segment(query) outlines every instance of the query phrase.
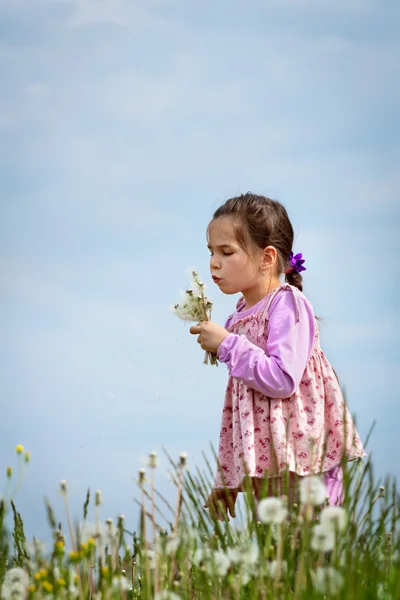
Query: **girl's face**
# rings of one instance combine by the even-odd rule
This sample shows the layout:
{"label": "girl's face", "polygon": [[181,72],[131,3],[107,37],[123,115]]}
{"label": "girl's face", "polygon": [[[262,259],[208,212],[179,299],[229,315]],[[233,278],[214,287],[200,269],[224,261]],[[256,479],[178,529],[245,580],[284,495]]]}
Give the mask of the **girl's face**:
{"label": "girl's face", "polygon": [[240,292],[244,293],[256,288],[260,283],[262,275],[260,267],[256,260],[252,259],[239,245],[235,237],[233,223],[231,217],[219,217],[210,223],[208,231],[209,242],[208,246],[211,254],[210,259],[210,271],[213,279],[224,294],[234,294]]}

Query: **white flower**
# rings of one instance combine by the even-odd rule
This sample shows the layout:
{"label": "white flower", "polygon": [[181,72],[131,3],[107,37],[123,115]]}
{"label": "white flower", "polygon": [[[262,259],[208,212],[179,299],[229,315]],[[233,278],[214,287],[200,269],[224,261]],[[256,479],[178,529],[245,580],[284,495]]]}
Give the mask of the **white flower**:
{"label": "white flower", "polygon": [[273,497],[271,498],[266,498],[260,501],[257,508],[258,516],[259,520],[264,523],[275,524],[280,524],[287,518],[288,512],[283,503],[281,499]]}
{"label": "white flower", "polygon": [[215,571],[218,576],[224,577],[226,574],[230,566],[230,560],[228,556],[221,550],[216,550],[212,555],[212,561],[208,566],[209,568],[207,569],[211,576]]}
{"label": "white flower", "polygon": [[70,596],[73,598],[78,598],[79,594],[79,591],[76,585],[72,583],[71,583],[68,588],[69,597]]}
{"label": "white flower", "polygon": [[319,505],[324,503],[327,497],[327,490],[324,484],[318,476],[308,476],[303,478],[300,482],[300,500],[301,504]]}
{"label": "white flower", "polygon": [[158,460],[157,453],[156,451],[151,451],[148,458],[148,467],[151,468],[156,468],[158,464]]}
{"label": "white flower", "polygon": [[114,576],[112,580],[112,587],[119,590],[124,591],[129,591],[131,586],[129,582],[125,576]]}
{"label": "white flower", "polygon": [[320,519],[320,523],[325,527],[329,527],[335,531],[341,532],[345,530],[347,525],[347,513],[345,509],[341,507],[337,506],[333,506],[324,508],[321,512]]}
{"label": "white flower", "polygon": [[241,544],[227,549],[227,555],[232,563],[244,565],[250,567],[254,566],[257,562],[259,557],[259,549],[257,545],[253,544]]}
{"label": "white flower", "polygon": [[196,566],[200,566],[201,563],[203,563],[209,558],[210,554],[210,550],[209,549],[201,548],[201,547],[196,549],[193,555],[192,559],[192,563]]}
{"label": "white flower", "polygon": [[4,580],[4,584],[10,585],[19,584],[26,586],[29,584],[29,576],[22,568],[16,567],[17,568],[12,568],[7,571],[6,572]]}
{"label": "white flower", "polygon": [[177,552],[180,542],[179,538],[176,536],[169,536],[167,540],[165,550],[167,554],[174,554]]}
{"label": "white flower", "polygon": [[313,527],[312,531],[312,535],[311,546],[315,551],[323,552],[327,552],[332,550],[334,546],[335,540],[335,534],[333,530],[329,527],[325,527],[321,524],[318,524]]}
{"label": "white flower", "polygon": [[10,599],[17,600],[25,598],[26,589],[29,582],[29,578],[27,573],[21,568],[17,567],[11,569],[6,572],[2,588],[1,596],[2,600],[8,600]]}
{"label": "white flower", "polygon": [[[270,578],[275,579],[278,565],[278,561],[274,560],[273,561],[268,563],[267,566],[267,573]],[[287,562],[283,560],[282,562],[281,560],[281,574],[283,574],[287,572]]]}
{"label": "white flower", "polygon": [[312,578],[315,589],[319,592],[323,594],[337,594],[343,586],[344,581],[342,575],[336,570],[332,567],[321,567],[316,569],[315,573],[312,573]]}
{"label": "white flower", "polygon": [[173,592],[167,590],[163,590],[162,592],[156,594],[154,598],[154,600],[181,600],[180,596]]}
{"label": "white flower", "polygon": [[26,589],[24,585],[20,583],[10,585],[6,585],[4,582],[2,589],[1,596],[2,600],[21,600],[25,598]]}

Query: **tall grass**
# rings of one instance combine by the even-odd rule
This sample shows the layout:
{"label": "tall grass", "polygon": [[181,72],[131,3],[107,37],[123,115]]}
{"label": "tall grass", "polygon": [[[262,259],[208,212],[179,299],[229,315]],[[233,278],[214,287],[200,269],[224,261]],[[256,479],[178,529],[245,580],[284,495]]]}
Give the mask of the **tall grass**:
{"label": "tall grass", "polygon": [[[157,456],[151,452],[147,471],[139,471],[137,503],[140,507],[140,517],[136,532],[126,531],[123,514],[113,523],[109,518],[105,523],[100,516],[101,494],[88,492],[84,502],[81,522],[73,524],[69,516],[67,482],[61,482],[60,488],[65,500],[64,524],[57,523],[50,505],[45,505],[53,541],[49,552],[45,553],[38,542],[26,542],[23,521],[9,491],[0,502],[0,586],[2,598],[65,598],[182,599],[263,599],[278,598],[311,599],[324,598],[399,600],[400,596],[400,577],[399,496],[394,479],[388,476],[385,481],[376,481],[371,461],[356,461],[344,464],[345,503],[342,509],[328,509],[323,505],[314,506],[311,501],[297,496],[290,501],[287,489],[278,500],[256,500],[249,483],[238,506],[238,518],[229,521],[214,521],[203,507],[213,484],[214,469],[205,453],[205,470],[186,465],[186,456],[182,454],[176,462],[164,450],[170,465],[170,475],[176,489],[176,500],[173,505],[157,491]],[[87,521],[88,507],[93,499],[96,516],[94,522]],[[9,512],[14,521],[13,531],[6,531],[6,516]]]}

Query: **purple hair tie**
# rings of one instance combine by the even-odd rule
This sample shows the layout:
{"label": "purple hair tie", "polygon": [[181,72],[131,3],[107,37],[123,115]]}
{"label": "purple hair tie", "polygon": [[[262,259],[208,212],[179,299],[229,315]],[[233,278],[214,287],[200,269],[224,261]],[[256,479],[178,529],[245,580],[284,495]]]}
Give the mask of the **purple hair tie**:
{"label": "purple hair tie", "polygon": [[286,274],[293,272],[299,273],[307,269],[303,265],[306,260],[302,258],[302,253],[299,253],[295,255],[291,251],[289,261],[291,266],[289,268],[285,273]]}

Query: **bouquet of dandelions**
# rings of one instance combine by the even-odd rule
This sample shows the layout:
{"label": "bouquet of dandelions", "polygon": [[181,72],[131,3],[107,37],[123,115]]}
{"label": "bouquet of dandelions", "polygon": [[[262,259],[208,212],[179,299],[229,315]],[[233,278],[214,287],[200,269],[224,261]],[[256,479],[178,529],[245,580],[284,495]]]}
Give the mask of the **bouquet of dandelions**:
{"label": "bouquet of dandelions", "polygon": [[[189,322],[202,322],[211,320],[211,315],[213,302],[204,295],[205,284],[201,282],[196,271],[191,271],[192,279],[192,287],[181,293],[183,299],[181,304],[177,303],[171,308],[174,314],[184,321]],[[204,364],[218,365],[217,354],[207,351],[205,351]]]}

